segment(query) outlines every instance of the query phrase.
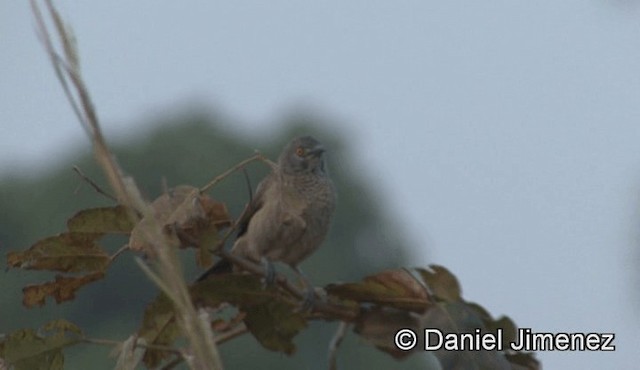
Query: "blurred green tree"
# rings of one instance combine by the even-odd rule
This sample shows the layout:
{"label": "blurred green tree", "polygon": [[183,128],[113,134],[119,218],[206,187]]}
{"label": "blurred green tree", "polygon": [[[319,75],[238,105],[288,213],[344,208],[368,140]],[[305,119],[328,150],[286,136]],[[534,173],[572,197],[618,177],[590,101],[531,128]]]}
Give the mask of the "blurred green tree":
{"label": "blurred green tree", "polygon": [[[229,126],[229,121],[219,116],[205,114],[205,110],[154,123],[155,129],[145,131],[112,146],[123,169],[134,177],[149,199],[155,198],[163,191],[163,183],[170,187],[182,184],[203,185],[216,175],[252,154],[255,148],[273,158],[285,142],[295,135],[305,133],[318,137],[329,150],[329,169],[339,194],[337,211],[330,234],[322,248],[303,264],[306,273],[317,286],[332,282],[356,280],[383,269],[404,266],[408,260],[406,243],[394,226],[390,215],[384,212],[383,204],[364,174],[356,168],[349,139],[326,128],[326,122],[312,115],[300,113],[292,115],[265,140],[255,142],[222,128]],[[37,327],[52,319],[62,317],[78,323],[89,336],[122,340],[138,329],[144,308],[157,295],[157,290],[129,257],[123,255],[109,271],[105,279],[80,290],[75,301],[57,305],[51,302],[42,308],[27,310],[21,306],[21,286],[51,277],[48,273],[10,271],[0,281],[0,333],[24,327]],[[113,204],[101,196],[70,170],[76,164],[88,176],[100,184],[105,184],[90,152],[79,150],[47,171],[27,177],[10,176],[0,181],[0,248],[5,251],[24,248],[43,237],[63,231],[66,219],[80,209]],[[327,369],[327,348],[337,324],[314,323],[295,339],[299,350],[291,357],[265,350],[248,334],[224,344],[220,348],[226,368]],[[339,366],[346,369],[361,368],[425,368],[424,358],[414,355],[400,362],[364,343],[360,337],[349,334],[339,350]],[[108,358],[109,348],[80,345],[67,350],[66,369],[112,369],[113,361]],[[238,216],[249,196],[245,178],[239,173],[225,180],[210,192],[211,196],[226,203],[233,215]],[[253,187],[266,173],[266,167],[255,163],[247,169]],[[187,273],[194,277],[199,273],[192,258],[184,257]],[[114,237],[109,242],[114,251],[127,240]]]}

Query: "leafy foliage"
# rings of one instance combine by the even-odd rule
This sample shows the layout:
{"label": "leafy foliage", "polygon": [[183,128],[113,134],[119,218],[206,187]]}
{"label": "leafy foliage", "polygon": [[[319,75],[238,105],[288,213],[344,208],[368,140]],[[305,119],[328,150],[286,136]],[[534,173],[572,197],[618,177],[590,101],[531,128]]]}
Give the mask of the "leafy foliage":
{"label": "leafy foliage", "polygon": [[[220,306],[224,304],[234,305],[239,311],[229,322],[231,326],[239,325],[242,320],[249,331],[266,349],[291,354],[295,349],[293,338],[311,320],[329,320],[346,319],[354,324],[354,332],[379,349],[399,359],[413,353],[397,349],[393,341],[394,334],[401,328],[411,328],[417,332],[425,328],[437,328],[446,333],[471,332],[477,328],[494,332],[499,329],[504,331],[504,347],[508,349],[508,342],[515,340],[516,326],[507,316],[495,320],[479,305],[464,301],[460,294],[460,287],[454,276],[445,267],[434,265],[427,269],[416,269],[413,274],[406,269],[389,270],[364,278],[362,282],[331,284],[325,287],[327,305],[318,307],[315,312],[301,312],[294,303],[297,298],[281,286],[263,286],[256,275],[240,274],[228,274],[215,276],[193,285],[191,291],[193,299],[199,305],[215,309],[213,316],[214,328],[220,327],[219,334],[230,330],[230,325],[219,325],[222,320]],[[436,351],[436,355],[445,369],[464,369],[474,367],[500,369],[539,369],[538,364],[532,354],[487,352],[458,352]],[[150,343],[170,346],[179,336],[168,299],[161,294],[148,308],[139,335]],[[144,361],[148,367],[158,366],[168,355],[160,350],[147,350]]]}
{"label": "leafy foliage", "polygon": [[[507,343],[515,338],[516,326],[507,316],[496,320],[478,304],[467,302],[462,298],[460,285],[454,275],[442,266],[433,265],[428,268],[386,270],[367,277],[359,282],[329,284],[321,289],[325,299],[309,311],[301,311],[301,295],[282,275],[275,285],[263,286],[260,274],[234,273],[216,275],[192,285],[190,291],[193,302],[199,307],[211,310],[211,323],[220,338],[232,330],[248,330],[265,349],[290,355],[297,349],[293,339],[313,320],[346,321],[353,324],[354,331],[368,343],[398,359],[408,356],[411,352],[399,350],[393,343],[394,334],[401,328],[410,328],[418,332],[424,328],[437,328],[446,333],[466,333],[479,328],[484,331],[502,330],[505,334],[503,340]],[[68,273],[87,273],[80,276],[57,275],[54,281],[23,288],[25,307],[42,306],[47,296],[53,297],[57,303],[74,299],[76,291],[81,287],[103,278],[110,264],[120,253],[110,256],[98,243],[101,237],[110,233],[130,235],[128,249],[153,257],[154,247],[144,241],[145,226],[152,222],[158,222],[173,241],[172,248],[196,247],[199,252],[195,257],[201,265],[209,264],[221,243],[220,231],[233,224],[224,205],[199,192],[197,188],[182,185],[169,190],[153,202],[153,220],[144,218],[136,225],[127,222],[130,210],[120,206],[89,209],[78,212],[67,222],[68,232],[42,239],[23,252],[11,252],[6,256],[9,266],[16,268],[58,271]],[[36,366],[44,360],[62,365],[62,348],[77,342],[67,337],[66,332],[81,333],[73,324],[58,322],[47,327],[57,330],[52,336],[41,336],[30,330],[17,330],[2,342],[3,357],[14,366]],[[168,362],[171,347],[182,337],[171,301],[162,293],[147,308],[137,336],[144,345],[143,363],[151,369]],[[537,360],[530,354],[486,351],[466,352],[435,351],[435,355],[445,369],[463,369],[472,366],[499,369],[538,369]],[[235,307],[233,318],[225,318],[223,307]],[[38,343],[24,349],[19,344]],[[36,356],[32,348],[43,348]],[[133,351],[135,343],[129,345]]]}
{"label": "leafy foliage", "polygon": [[[87,284],[102,279],[116,255],[111,256],[97,243],[106,234],[130,234],[129,249],[151,253],[152,249],[143,242],[144,238],[140,236],[151,221],[143,218],[139,224],[133,225],[130,220],[127,209],[121,206],[88,209],[80,211],[70,218],[67,223],[68,231],[36,242],[26,251],[12,251],[7,254],[8,267],[32,270],[45,270],[69,273],[88,273],[81,276],[56,275],[55,280],[41,284],[25,286],[23,301],[25,307],[42,306],[47,296],[54,298],[58,303],[73,299],[76,291]],[[188,246],[174,233],[177,229],[183,237],[198,241],[199,248],[198,261],[203,265],[211,264],[211,255],[207,250],[216,242],[218,230],[231,224],[225,206],[205,195],[200,195],[198,189],[190,186],[180,186],[160,196],[153,204],[155,221],[162,223],[169,234],[173,236],[177,246]]]}

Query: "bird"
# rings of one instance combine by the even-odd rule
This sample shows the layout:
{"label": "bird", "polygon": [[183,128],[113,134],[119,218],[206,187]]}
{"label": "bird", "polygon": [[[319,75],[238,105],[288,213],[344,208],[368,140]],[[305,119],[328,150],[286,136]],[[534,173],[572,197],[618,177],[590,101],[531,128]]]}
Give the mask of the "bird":
{"label": "bird", "polygon": [[[265,264],[267,282],[274,277],[273,262],[280,262],[288,265],[296,271],[306,287],[305,300],[313,300],[314,296],[308,281],[300,269],[298,265],[320,247],[328,232],[336,203],[336,191],[327,171],[325,161],[325,148],[319,141],[310,136],[301,136],[293,139],[284,147],[272,172],[263,179],[256,188],[255,196],[250,200],[238,222],[238,234],[230,252],[255,262]],[[228,260],[222,259],[202,274],[197,280],[202,281],[213,275],[233,271],[233,266]]]}

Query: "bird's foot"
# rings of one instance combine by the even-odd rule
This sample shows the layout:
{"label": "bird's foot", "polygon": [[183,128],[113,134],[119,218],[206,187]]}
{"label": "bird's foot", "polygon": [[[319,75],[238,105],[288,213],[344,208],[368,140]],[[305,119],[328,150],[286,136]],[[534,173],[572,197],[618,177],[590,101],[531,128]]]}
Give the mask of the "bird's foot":
{"label": "bird's foot", "polygon": [[294,270],[296,271],[304,289],[303,292],[303,300],[301,305],[298,310],[301,312],[310,312],[315,308],[316,304],[316,294],[315,289],[301,269],[295,265]]}
{"label": "bird's foot", "polygon": [[266,288],[272,286],[275,282],[276,273],[275,268],[272,262],[265,258],[262,258],[261,262],[262,262],[265,273],[264,278],[264,287]]}
{"label": "bird's foot", "polygon": [[315,308],[316,304],[316,297],[315,290],[313,286],[309,286],[304,288],[304,290],[302,303],[298,310],[300,312],[309,312],[313,310]]}

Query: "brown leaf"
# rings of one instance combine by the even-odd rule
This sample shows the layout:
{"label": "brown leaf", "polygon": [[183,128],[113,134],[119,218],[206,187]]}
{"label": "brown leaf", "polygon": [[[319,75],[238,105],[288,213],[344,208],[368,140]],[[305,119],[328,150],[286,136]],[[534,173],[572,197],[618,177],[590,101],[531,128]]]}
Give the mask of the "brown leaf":
{"label": "brown leaf", "polygon": [[435,297],[446,302],[452,302],[461,300],[461,290],[460,285],[455,276],[448,270],[444,267],[437,265],[430,265],[428,269],[417,269],[417,270],[429,288],[431,293],[435,295]]}
{"label": "brown leaf", "polygon": [[71,300],[75,298],[75,292],[80,288],[85,285],[100,279],[104,278],[104,273],[99,271],[86,275],[78,277],[65,277],[61,275],[56,275],[55,281],[45,283],[38,285],[29,285],[23,288],[23,303],[26,307],[31,308],[35,306],[40,306],[44,305],[46,297],[50,296],[54,298],[58,304],[65,301]]}
{"label": "brown leaf", "polygon": [[426,290],[417,279],[404,269],[388,270],[365,278],[362,282],[356,283],[331,284],[326,287],[328,294],[337,296],[342,299],[354,300],[360,302],[365,302],[378,304],[412,311],[421,312],[428,308],[431,304]]}
{"label": "brown leaf", "polygon": [[201,237],[211,238],[211,233],[215,233],[222,228],[230,225],[231,221],[226,208],[223,204],[212,199],[205,194],[201,194],[197,188],[186,185],[181,185],[158,197],[152,204],[155,220],[144,218],[133,228],[129,243],[132,250],[150,252],[152,246],[145,240],[144,233],[145,229],[149,227],[156,221],[171,235],[178,234],[173,238],[174,246],[184,247],[191,246],[193,241],[200,243]]}
{"label": "brown leaf", "polygon": [[80,233],[68,232],[40,240],[30,247],[28,250],[19,252],[9,252],[7,256],[7,262],[10,267],[27,269],[44,270],[51,270],[65,272],[74,272],[101,271],[106,269],[110,262],[109,256],[95,241],[103,234],[91,233]]}
{"label": "brown leaf", "polygon": [[67,221],[68,230],[72,232],[83,233],[115,233],[126,234],[130,233],[134,226],[130,219],[127,207],[120,205],[113,207],[108,207],[89,209],[79,211]]}

